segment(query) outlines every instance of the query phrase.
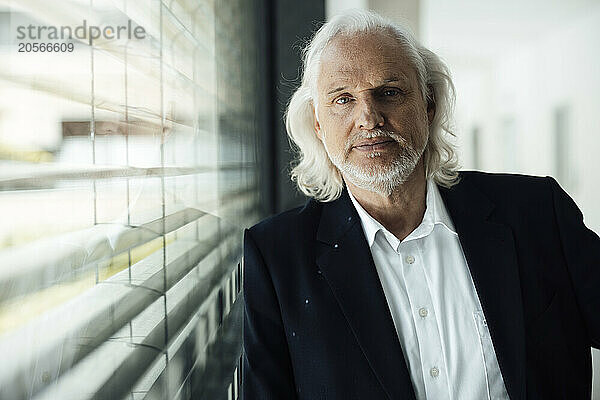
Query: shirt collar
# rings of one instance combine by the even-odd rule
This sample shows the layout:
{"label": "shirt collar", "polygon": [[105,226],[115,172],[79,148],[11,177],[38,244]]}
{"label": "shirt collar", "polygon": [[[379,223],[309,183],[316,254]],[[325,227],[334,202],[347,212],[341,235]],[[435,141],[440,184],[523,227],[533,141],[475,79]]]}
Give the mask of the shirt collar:
{"label": "shirt collar", "polygon": [[[432,232],[435,226],[439,224],[452,234],[457,235],[457,233],[436,185],[432,178],[427,180],[426,205],[426,210],[422,221],[403,241],[413,240],[427,236]],[[396,249],[401,242],[379,222],[366,212],[354,197],[349,189],[347,189],[350,198],[361,220],[361,222],[369,247],[372,247],[377,233],[381,231],[392,247]]]}

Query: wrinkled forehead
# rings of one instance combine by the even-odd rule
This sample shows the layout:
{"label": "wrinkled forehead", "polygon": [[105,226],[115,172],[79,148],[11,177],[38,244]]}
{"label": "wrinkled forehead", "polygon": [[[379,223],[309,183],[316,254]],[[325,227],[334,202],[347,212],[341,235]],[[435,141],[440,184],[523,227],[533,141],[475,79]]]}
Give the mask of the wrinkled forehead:
{"label": "wrinkled forehead", "polygon": [[358,86],[365,84],[373,84],[394,77],[404,80],[416,82],[416,72],[406,52],[406,47],[390,34],[379,33],[365,33],[350,35],[338,35],[328,43],[321,55],[319,72],[317,82],[317,89],[320,93],[327,92],[329,87],[342,84]]}

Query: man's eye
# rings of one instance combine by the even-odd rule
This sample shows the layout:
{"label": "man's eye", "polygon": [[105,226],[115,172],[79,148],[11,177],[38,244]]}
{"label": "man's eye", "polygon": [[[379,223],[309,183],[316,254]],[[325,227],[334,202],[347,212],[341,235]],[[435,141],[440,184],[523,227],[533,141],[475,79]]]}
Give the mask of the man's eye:
{"label": "man's eye", "polygon": [[350,97],[346,96],[341,96],[335,100],[335,103],[341,105],[348,104],[346,103],[350,102]]}
{"label": "man's eye", "polygon": [[383,91],[383,95],[388,97],[392,97],[396,96],[400,94],[400,91],[396,89],[387,89]]}

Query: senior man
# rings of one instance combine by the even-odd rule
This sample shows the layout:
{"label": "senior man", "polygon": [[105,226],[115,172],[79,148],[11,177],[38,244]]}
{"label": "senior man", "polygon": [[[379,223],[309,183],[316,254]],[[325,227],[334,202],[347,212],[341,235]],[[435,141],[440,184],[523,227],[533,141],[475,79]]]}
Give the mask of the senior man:
{"label": "senior man", "polygon": [[245,321],[242,395],[246,399],[432,399],[436,400],[529,399],[589,399],[591,390],[591,346],[600,346],[600,238],[585,226],[577,206],[552,178],[458,171],[454,150],[447,137],[454,88],[446,68],[437,56],[417,43],[406,30],[371,12],[355,11],[337,16],[321,27],[305,50],[302,82],[290,101],[287,116],[287,130],[300,155],[291,176],[310,199],[306,205],[265,220],[245,232],[244,265]]}

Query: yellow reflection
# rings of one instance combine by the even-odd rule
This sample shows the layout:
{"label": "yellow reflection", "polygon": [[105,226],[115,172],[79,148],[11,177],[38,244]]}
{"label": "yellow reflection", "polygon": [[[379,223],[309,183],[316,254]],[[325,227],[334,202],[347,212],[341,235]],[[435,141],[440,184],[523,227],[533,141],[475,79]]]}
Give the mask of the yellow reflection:
{"label": "yellow reflection", "polygon": [[0,143],[0,160],[13,160],[31,162],[39,163],[44,162],[52,162],[54,158],[53,154],[47,151],[40,150],[36,150],[20,149],[4,144]]}
{"label": "yellow reflection", "polygon": [[[71,282],[61,283],[25,296],[13,299],[0,305],[0,336],[24,325],[38,316],[76,297],[96,285],[96,272],[92,269]],[[98,270],[99,281],[103,281],[128,268],[129,264],[129,254],[125,252],[103,262],[99,263]],[[139,246],[131,249],[131,264],[134,264],[163,248],[163,238],[158,238]],[[167,235],[167,245],[174,240],[173,236]]]}

